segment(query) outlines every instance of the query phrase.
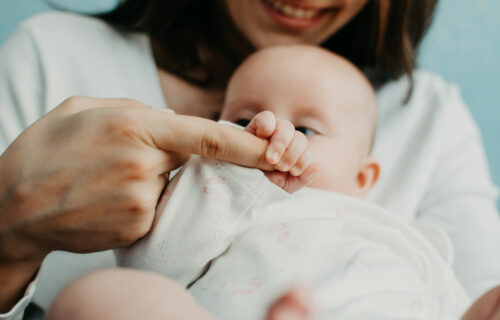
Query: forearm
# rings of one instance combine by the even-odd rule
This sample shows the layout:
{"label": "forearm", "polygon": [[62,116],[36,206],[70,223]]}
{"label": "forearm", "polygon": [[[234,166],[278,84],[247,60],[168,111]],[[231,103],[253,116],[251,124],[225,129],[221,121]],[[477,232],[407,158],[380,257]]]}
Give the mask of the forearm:
{"label": "forearm", "polygon": [[0,262],[0,313],[7,313],[23,296],[26,288],[40,267],[43,260],[35,259],[33,260],[27,260],[12,262]]}

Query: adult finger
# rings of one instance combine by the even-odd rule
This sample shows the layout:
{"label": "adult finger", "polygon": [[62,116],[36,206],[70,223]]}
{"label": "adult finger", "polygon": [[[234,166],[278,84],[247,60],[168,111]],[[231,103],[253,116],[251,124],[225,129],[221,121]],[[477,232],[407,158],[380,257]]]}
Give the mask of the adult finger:
{"label": "adult finger", "polygon": [[155,110],[150,110],[143,114],[144,127],[150,132],[151,138],[157,147],[165,151],[196,154],[205,157],[217,159],[230,162],[244,166],[258,168],[264,170],[273,170],[272,166],[265,160],[264,155],[268,142],[255,136],[248,132],[224,125],[211,120],[190,116],[171,114]]}

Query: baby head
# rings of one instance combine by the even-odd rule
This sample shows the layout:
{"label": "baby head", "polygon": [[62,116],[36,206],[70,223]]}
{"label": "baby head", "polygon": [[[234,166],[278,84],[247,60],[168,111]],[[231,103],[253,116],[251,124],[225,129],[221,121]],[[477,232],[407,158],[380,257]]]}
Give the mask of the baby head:
{"label": "baby head", "polygon": [[376,107],[376,95],[368,80],[358,69],[345,59],[326,50],[317,47],[302,45],[293,46],[271,47],[259,51],[249,57],[235,72],[228,85],[221,119],[233,122],[245,126],[254,115],[262,111],[268,110],[274,113],[277,118],[288,120],[300,131],[306,135],[309,143],[321,168],[310,187],[339,192],[361,197],[368,193],[378,178],[379,165],[369,156],[375,133],[377,112]]}

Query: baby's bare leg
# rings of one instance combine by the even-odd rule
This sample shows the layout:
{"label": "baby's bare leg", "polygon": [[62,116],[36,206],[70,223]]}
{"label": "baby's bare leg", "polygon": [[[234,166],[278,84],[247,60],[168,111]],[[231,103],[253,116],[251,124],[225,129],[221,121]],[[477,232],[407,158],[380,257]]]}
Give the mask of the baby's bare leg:
{"label": "baby's bare leg", "polygon": [[158,319],[213,320],[209,313],[196,303],[189,293],[183,288],[168,278],[152,273],[128,269],[110,269],[93,273],[77,280],[71,284],[60,294],[51,307],[45,319],[49,320],[68,319],[80,320],[95,319],[117,320],[140,319]]}

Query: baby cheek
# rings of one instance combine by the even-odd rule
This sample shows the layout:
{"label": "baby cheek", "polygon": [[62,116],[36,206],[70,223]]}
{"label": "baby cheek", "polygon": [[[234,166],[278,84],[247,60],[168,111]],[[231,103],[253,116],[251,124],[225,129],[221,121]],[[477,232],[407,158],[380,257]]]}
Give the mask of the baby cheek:
{"label": "baby cheek", "polygon": [[315,177],[309,187],[347,194],[352,194],[354,190],[356,175],[353,168],[353,164],[343,152],[331,144],[327,145],[314,141],[310,141],[310,145],[315,153],[316,160],[321,166],[321,170]]}
{"label": "baby cheek", "polygon": [[308,187],[314,188],[336,192],[345,193],[349,193],[350,189],[348,184],[344,176],[331,169],[335,169],[333,168],[326,167],[322,165],[322,169],[315,177],[312,183]]}

